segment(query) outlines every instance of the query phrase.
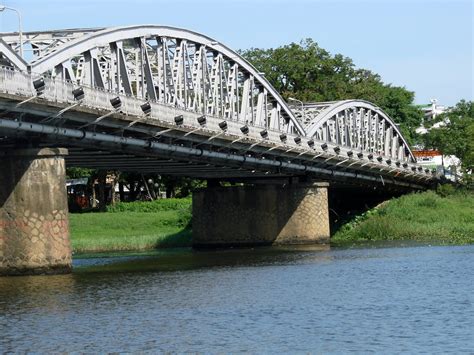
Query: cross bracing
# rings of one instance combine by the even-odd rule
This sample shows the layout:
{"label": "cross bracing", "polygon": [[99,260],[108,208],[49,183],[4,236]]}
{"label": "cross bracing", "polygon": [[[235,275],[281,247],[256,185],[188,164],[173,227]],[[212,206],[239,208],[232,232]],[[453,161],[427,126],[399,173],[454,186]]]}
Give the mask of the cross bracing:
{"label": "cross bracing", "polygon": [[[213,39],[193,32],[164,26],[134,26],[119,28],[68,30],[26,33],[25,40],[31,51],[26,60],[19,58],[16,34],[1,34],[0,47],[4,68],[0,70],[0,133],[4,132],[3,147],[14,145],[14,139],[34,139],[44,145],[55,143],[83,149],[80,158],[75,148],[69,160],[74,165],[142,171],[160,171],[164,173],[202,177],[287,177],[312,174],[328,180],[347,179],[421,185],[431,183],[435,176],[417,166],[408,146],[394,122],[378,108],[368,102],[357,100],[289,106],[260,73],[236,53]],[[44,90],[38,96],[33,82],[39,78],[44,80]],[[93,155],[93,152],[117,152],[118,158],[108,159],[106,154]],[[118,98],[120,108],[112,109],[111,102]],[[79,98],[72,93],[78,89],[84,94]],[[170,158],[174,164],[164,164]],[[89,153],[93,159],[83,158]]]}

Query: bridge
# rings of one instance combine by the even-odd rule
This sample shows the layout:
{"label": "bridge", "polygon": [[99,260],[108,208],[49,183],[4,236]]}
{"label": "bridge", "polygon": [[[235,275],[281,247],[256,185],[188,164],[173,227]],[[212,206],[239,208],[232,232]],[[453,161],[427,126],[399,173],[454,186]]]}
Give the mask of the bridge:
{"label": "bridge", "polygon": [[[195,32],[166,26],[143,25],[113,28],[76,29],[25,33],[21,44],[17,33],[0,33],[0,140],[2,168],[0,176],[0,273],[69,271],[71,265],[65,185],[65,165],[71,166],[184,176],[209,180],[209,188],[195,193],[193,200],[193,238],[197,246],[322,242],[329,238],[327,187],[365,191],[370,190],[403,192],[429,188],[439,179],[434,173],[419,166],[397,125],[383,110],[367,101],[353,100],[295,105],[287,103],[260,73],[237,53],[216,40]],[[216,181],[242,182],[247,185],[226,188],[215,186]]]}

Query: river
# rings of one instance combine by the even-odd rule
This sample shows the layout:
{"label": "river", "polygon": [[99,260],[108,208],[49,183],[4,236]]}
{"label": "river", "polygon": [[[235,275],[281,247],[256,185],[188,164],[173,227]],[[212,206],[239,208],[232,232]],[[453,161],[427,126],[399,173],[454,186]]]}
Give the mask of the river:
{"label": "river", "polygon": [[38,353],[79,352],[119,352],[294,353],[345,353],[350,352],[405,353],[474,353],[474,245],[468,246],[409,246],[344,249],[328,249],[320,247],[264,248],[218,251],[166,250],[143,254],[108,255],[74,258],[74,273],[68,276],[0,277],[0,352],[34,352]]}

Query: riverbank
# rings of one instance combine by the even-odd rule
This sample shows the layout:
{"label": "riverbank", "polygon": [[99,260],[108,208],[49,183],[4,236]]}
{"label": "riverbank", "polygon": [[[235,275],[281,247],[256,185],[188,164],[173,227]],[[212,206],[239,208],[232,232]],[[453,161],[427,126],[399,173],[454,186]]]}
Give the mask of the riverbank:
{"label": "riverbank", "polygon": [[[454,193],[443,197],[431,191],[411,194],[387,201],[348,222],[337,231],[331,239],[331,245],[338,246],[357,244],[366,244],[372,242],[405,240],[435,244],[465,244],[474,243],[474,193]],[[189,247],[192,243],[191,216],[191,199],[165,199],[149,202],[119,203],[111,207],[104,213],[94,213],[70,214],[71,237],[74,253],[133,251],[146,250],[167,247]]]}
{"label": "riverbank", "polygon": [[164,199],[151,202],[118,203],[114,206],[109,207],[107,212],[94,212],[70,214],[70,222],[71,240],[74,253],[106,252],[129,251],[153,249],[165,247],[182,247],[191,246],[192,235],[190,227],[191,215],[191,199]]}
{"label": "riverbank", "polygon": [[469,244],[474,243],[474,192],[454,192],[444,196],[431,191],[406,195],[385,202],[348,222],[337,231],[331,239],[331,244],[340,245],[355,244],[378,241],[386,241],[407,240],[437,244]]}

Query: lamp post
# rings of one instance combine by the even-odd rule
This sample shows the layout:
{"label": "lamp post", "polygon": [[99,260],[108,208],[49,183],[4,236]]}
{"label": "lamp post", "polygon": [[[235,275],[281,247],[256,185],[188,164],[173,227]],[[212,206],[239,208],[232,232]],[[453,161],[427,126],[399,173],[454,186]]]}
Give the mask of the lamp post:
{"label": "lamp post", "polygon": [[302,121],[303,124],[305,120],[305,114],[304,103],[302,101],[292,97],[289,97],[288,100],[291,101],[295,101],[300,103],[301,104],[302,118],[303,123]]}
{"label": "lamp post", "polygon": [[17,16],[18,14],[19,28],[19,32],[20,50],[20,56],[23,60],[23,45],[22,26],[21,15],[19,11],[17,9],[9,7],[2,5],[0,5],[0,12],[2,12],[5,10],[10,10],[16,12]]}

